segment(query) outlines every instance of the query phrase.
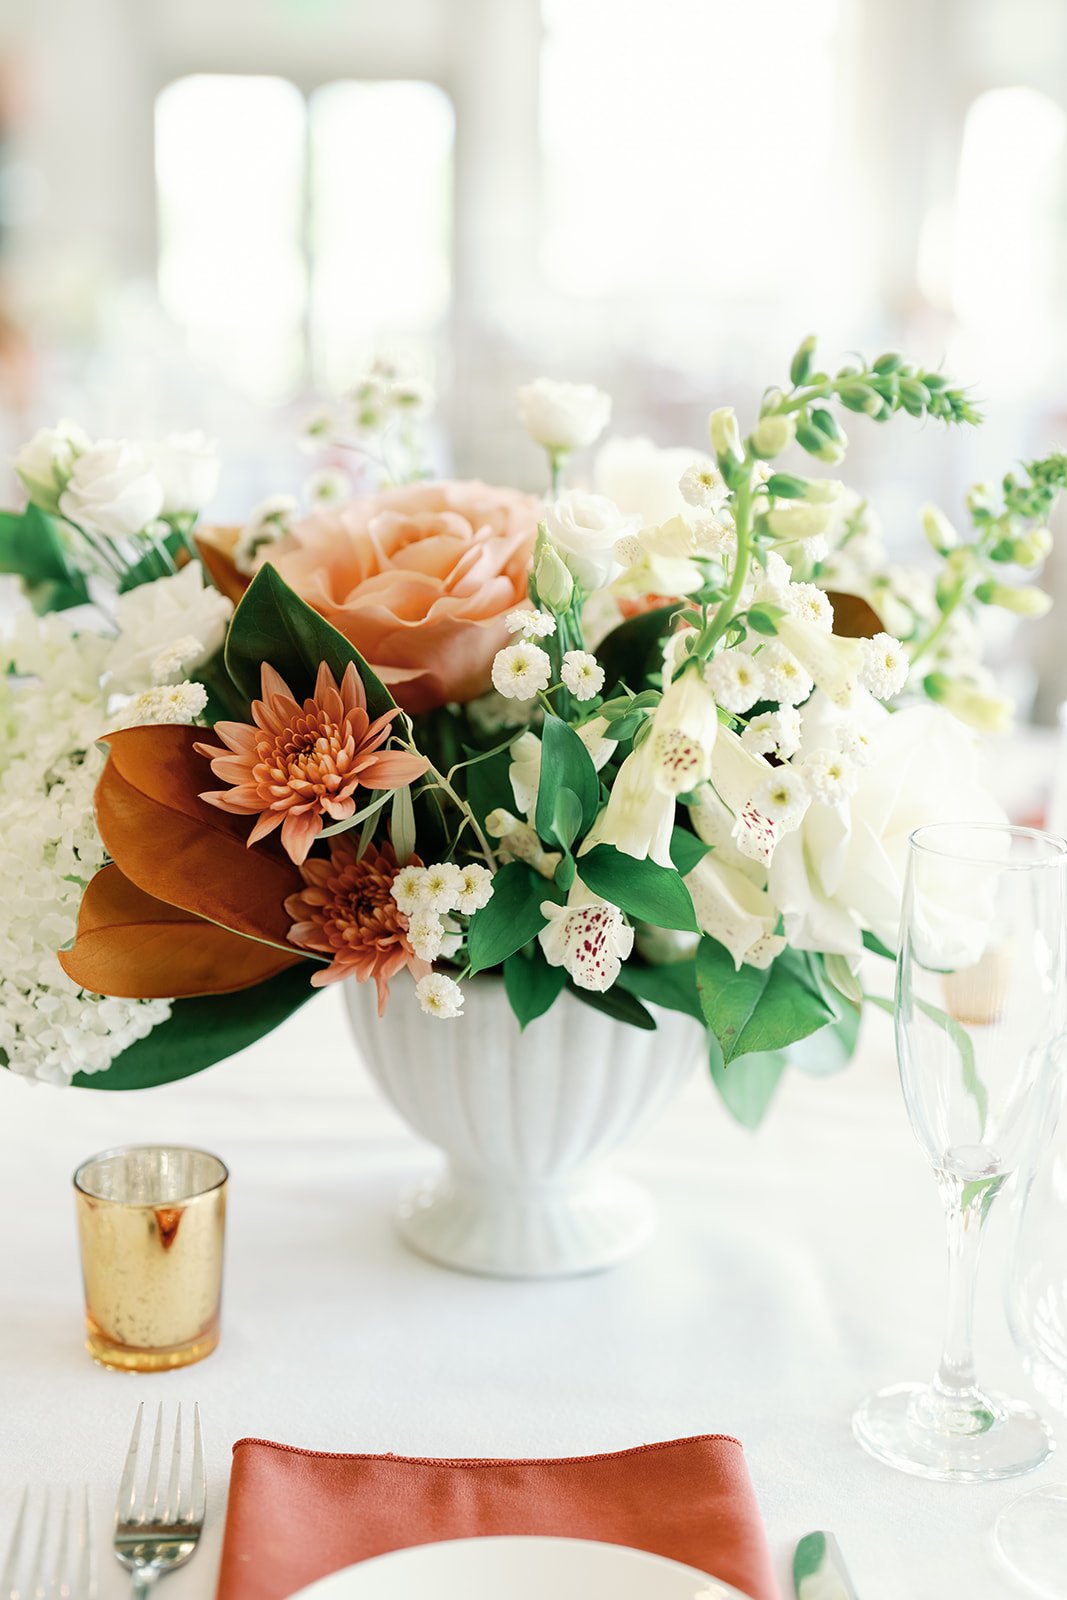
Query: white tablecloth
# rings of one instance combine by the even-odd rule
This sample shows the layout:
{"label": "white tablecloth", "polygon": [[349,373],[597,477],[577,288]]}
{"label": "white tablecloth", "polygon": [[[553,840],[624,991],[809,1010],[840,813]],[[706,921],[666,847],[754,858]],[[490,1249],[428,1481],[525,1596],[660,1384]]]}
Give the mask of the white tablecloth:
{"label": "white tablecloth", "polygon": [[[656,1192],[659,1234],[641,1256],[603,1276],[541,1284],[478,1280],[439,1269],[407,1253],[391,1231],[395,1194],[432,1159],[370,1086],[349,1042],[337,994],[325,994],[282,1029],[234,1061],[163,1091],[129,1095],[32,1089],[0,1072],[0,1536],[4,1539],[22,1486],[90,1482],[96,1509],[102,1600],[124,1595],[124,1577],[106,1550],[107,1520],[136,1401],[200,1400],[207,1430],[211,1492],[206,1542],[189,1567],[166,1582],[168,1600],[209,1600],[215,1585],[231,1442],[250,1434],[323,1449],[473,1456],[579,1454],[712,1430],[743,1439],[785,1592],[794,1542],[815,1527],[837,1532],[864,1600],[1000,1600],[1016,1592],[991,1547],[992,1522],[1022,1486],[1056,1479],[1055,1462],[1020,1485],[945,1486],[909,1479],[868,1460],[849,1435],[849,1410],[872,1385],[931,1373],[940,1337],[944,1289],[941,1212],[933,1181],[905,1122],[885,1018],[872,1016],[859,1060],[837,1079],[789,1078],[758,1137],[733,1126],[708,1082],[697,1080],[620,1164]],[[158,1139],[200,1143],[224,1156],[232,1174],[222,1345],[204,1364],[159,1378],[118,1374],[95,1367],[81,1347],[80,1292],[69,1175],[80,1158],[112,1143]],[[993,1214],[981,1300],[979,1369],[988,1383],[1031,1394],[1004,1326],[1000,1278],[1007,1216]]]}

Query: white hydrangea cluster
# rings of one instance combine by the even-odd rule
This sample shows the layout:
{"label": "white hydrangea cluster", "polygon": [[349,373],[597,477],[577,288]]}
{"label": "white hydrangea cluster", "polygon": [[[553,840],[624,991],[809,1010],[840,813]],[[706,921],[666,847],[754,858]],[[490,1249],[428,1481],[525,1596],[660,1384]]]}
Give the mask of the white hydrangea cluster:
{"label": "white hydrangea cluster", "polygon": [[75,636],[61,615],[38,619],[26,613],[18,619],[13,637],[0,648],[0,1054],[9,1069],[28,1078],[66,1085],[76,1072],[103,1072],[124,1049],[170,1015],[169,1002],[104,998],[84,993],[63,971],[55,954],[73,938],[84,885],[106,859],[93,815],[93,791],[106,757],[96,742],[106,723],[106,695],[100,686],[109,644],[93,635]]}

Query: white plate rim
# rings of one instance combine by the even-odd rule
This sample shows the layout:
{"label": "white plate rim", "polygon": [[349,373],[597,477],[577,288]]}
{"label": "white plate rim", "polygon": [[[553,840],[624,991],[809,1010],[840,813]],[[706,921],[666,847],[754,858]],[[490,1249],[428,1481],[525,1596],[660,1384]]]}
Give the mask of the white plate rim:
{"label": "white plate rim", "polygon": [[292,1595],[289,1600],[328,1600],[329,1586],[360,1569],[378,1568],[412,1552],[448,1545],[467,1546],[535,1541],[539,1544],[557,1547],[592,1546],[604,1549],[622,1549],[651,1566],[670,1569],[695,1580],[694,1598],[700,1585],[716,1584],[721,1592],[721,1600],[752,1600],[749,1596],[715,1575],[642,1548],[613,1541],[591,1540],[562,1536],[536,1535],[501,1535],[467,1536],[455,1539],[435,1540],[416,1545],[405,1546],[350,1564],[314,1581]]}

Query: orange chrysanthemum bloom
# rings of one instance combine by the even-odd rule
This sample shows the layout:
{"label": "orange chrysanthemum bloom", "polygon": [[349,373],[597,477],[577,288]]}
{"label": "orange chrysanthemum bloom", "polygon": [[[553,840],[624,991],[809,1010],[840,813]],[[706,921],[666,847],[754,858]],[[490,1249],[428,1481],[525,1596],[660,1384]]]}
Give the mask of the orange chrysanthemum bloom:
{"label": "orange chrysanthemum bloom", "polygon": [[326,663],[320,664],[313,697],[299,704],[275,668],[262,664],[262,699],[251,703],[255,726],[221,720],[212,729],[227,748],[198,743],[194,749],[211,760],[213,774],[233,787],[200,795],[201,799],[227,812],[259,816],[247,840],[249,847],[280,826],[281,843],[292,861],[300,866],[324,826],[324,818],[341,822],[355,815],[357,789],[398,789],[426,773],[428,761],[407,752],[382,750],[390,734],[396,708],[370,721],[364,688],[353,663],[347,667],[340,688]]}
{"label": "orange chrysanthemum bloom", "polygon": [[[373,977],[377,986],[379,1016],[384,1013],[391,978],[406,965],[417,980],[432,971],[431,964],[417,957],[407,939],[408,920],[391,897],[391,887],[399,868],[392,846],[368,847],[361,859],[346,834],[330,841],[330,859],[316,856],[300,866],[306,889],[285,899],[285,909],[294,922],[288,937],[295,945],[333,957],[330,967],[315,972],[311,984],[320,987],[352,976],[361,982]],[[409,864],[422,865],[416,856]]]}

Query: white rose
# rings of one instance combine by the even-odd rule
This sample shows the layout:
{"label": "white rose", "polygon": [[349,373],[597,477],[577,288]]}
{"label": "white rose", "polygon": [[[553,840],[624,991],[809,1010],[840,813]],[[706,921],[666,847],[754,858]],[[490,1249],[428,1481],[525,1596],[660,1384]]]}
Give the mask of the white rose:
{"label": "white rose", "polygon": [[619,540],[635,533],[639,525],[637,517],[623,515],[616,504],[605,496],[575,490],[566,492],[545,510],[544,523],[548,537],[578,584],[588,591],[604,588],[621,570],[614,551]]}
{"label": "white rose", "polygon": [[142,446],[123,441],[99,443],[76,458],[66,487],[59,499],[59,510],[71,521],[112,538],[128,537],[138,534],[159,517],[164,501],[163,485],[151,466]]}
{"label": "white rose", "polygon": [[15,456],[13,466],[31,501],[45,511],[55,515],[59,508],[59,498],[66,488],[76,457],[91,448],[91,440],[77,424],[63,420],[54,428],[40,428]]}
{"label": "white rose", "polygon": [[[117,598],[116,619],[120,632],[106,664],[111,674],[109,688],[126,693],[136,693],[157,681],[156,666],[172,647],[181,643],[181,670],[187,676],[195,676],[195,669],[210,658],[222,645],[233,608],[231,602],[213,588],[205,586],[201,567],[193,561],[175,575],[139,586]],[[190,640],[196,640],[200,648],[192,655]]]}
{"label": "white rose", "polygon": [[[798,829],[780,839],[769,868],[770,895],[783,915],[786,940],[796,948],[853,956],[862,951],[862,931],[869,930],[892,950],[896,944],[910,832],[928,822],[952,820],[1004,822],[1003,811],[982,785],[976,740],[954,718],[932,706],[916,706],[891,714],[859,690],[850,723],[868,736],[871,762],[858,773],[856,792],[840,806],[811,805]],[[833,744],[842,719],[823,694],[817,693],[805,708],[802,753]]]}
{"label": "white rose", "polygon": [[611,398],[593,385],[557,382],[544,377],[518,389],[518,408],[520,421],[532,439],[552,453],[582,449],[593,443],[609,423],[611,412]]}
{"label": "white rose", "polygon": [[597,491],[613,500],[623,513],[636,516],[642,527],[660,526],[678,515],[689,521],[698,520],[704,513],[686,501],[680,487],[681,480],[690,469],[716,465],[711,459],[686,448],[660,448],[645,437],[627,438],[613,437],[599,450],[594,463],[594,481]]}
{"label": "white rose", "polygon": [[198,514],[213,497],[217,490],[221,468],[216,446],[200,430],[184,434],[170,434],[163,441],[149,443],[145,448],[148,463],[161,483],[163,491],[162,516]]}

